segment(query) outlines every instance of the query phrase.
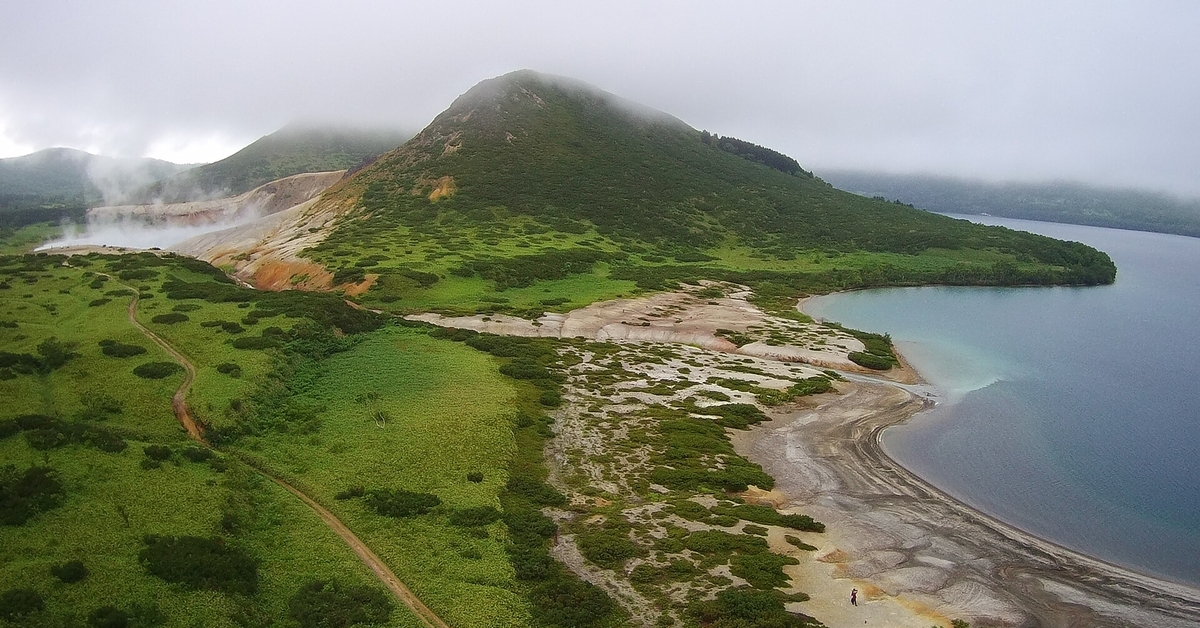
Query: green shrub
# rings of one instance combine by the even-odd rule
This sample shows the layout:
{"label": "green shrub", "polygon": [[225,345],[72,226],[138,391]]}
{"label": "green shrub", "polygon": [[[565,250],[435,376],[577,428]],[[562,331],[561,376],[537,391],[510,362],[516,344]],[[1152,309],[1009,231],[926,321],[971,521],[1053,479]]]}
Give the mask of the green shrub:
{"label": "green shrub", "polygon": [[732,574],[745,580],[753,587],[761,589],[769,589],[788,585],[789,579],[782,569],[783,565],[791,565],[800,564],[797,559],[768,552],[755,554],[741,554],[733,556],[730,562],[730,566]]}
{"label": "green shrub", "polygon": [[335,580],[315,580],[301,587],[288,603],[288,615],[303,628],[344,628],[361,625],[377,625],[387,623],[393,611],[393,604],[388,595],[377,588],[366,586],[342,586]]}
{"label": "green shrub", "polygon": [[554,488],[542,481],[529,477],[512,476],[506,484],[506,490],[517,495],[524,497],[534,503],[543,506],[558,506],[566,503],[566,498]]}
{"label": "green shrub", "polygon": [[185,314],[178,312],[172,312],[154,316],[151,320],[155,323],[162,324],[175,324],[188,321],[191,318]]}
{"label": "green shrub", "polygon": [[556,577],[540,584],[531,591],[534,619],[545,624],[567,628],[584,628],[600,622],[616,611],[615,605],[605,593],[590,583],[567,577]]}
{"label": "green shrub", "polygon": [[785,541],[801,550],[810,551],[814,551],[818,548],[806,543],[797,537],[790,535],[785,535]]}
{"label": "green shrub", "polygon": [[0,620],[15,622],[27,616],[44,610],[45,604],[41,595],[34,590],[15,588],[6,591],[0,595]]}
{"label": "green shrub", "polygon": [[482,506],[457,510],[452,513],[449,518],[449,524],[461,527],[479,527],[488,525],[501,519],[502,515],[499,510],[492,506]]}
{"label": "green shrub", "polygon": [[[468,472],[466,476],[467,480],[473,483],[480,483],[483,481],[484,477],[483,473],[479,471]],[[4,438],[1,435],[0,438]]]}
{"label": "green shrub", "polygon": [[764,527],[752,524],[748,524],[742,528],[742,533],[758,536],[767,536],[768,532],[768,529]]}
{"label": "green shrub", "polygon": [[353,486],[336,494],[334,499],[341,500],[346,500],[363,497],[365,494],[365,489],[361,486]]}
{"label": "green shrub", "polygon": [[546,379],[550,377],[550,372],[544,367],[532,361],[518,359],[500,367],[500,372],[505,375],[516,379],[529,380]]}
{"label": "green shrub", "polygon": [[182,455],[191,462],[198,463],[207,461],[213,458],[215,455],[213,451],[209,449],[200,447],[188,447],[182,450]]}
{"label": "green shrub", "polygon": [[822,625],[808,616],[792,614],[786,611],[783,601],[774,592],[744,588],[734,588],[720,591],[713,600],[698,601],[690,607],[689,614],[707,628],[815,628]]}
{"label": "green shrub", "polygon": [[172,310],[176,312],[188,312],[200,310],[201,308],[200,304],[186,303],[181,303],[173,306]]}
{"label": "green shrub", "polygon": [[875,370],[889,370],[894,364],[892,360],[871,353],[863,352],[851,352],[848,356],[851,361],[861,366]]}
{"label": "green shrub", "polygon": [[234,378],[240,378],[242,374],[242,370],[239,364],[230,362],[227,362],[216,365],[216,370],[220,373],[228,375]]}
{"label": "green shrub", "polygon": [[133,369],[133,373],[137,376],[146,379],[162,379],[171,376],[184,370],[182,366],[174,362],[150,362],[144,363]]}
{"label": "green shrub", "polygon": [[605,568],[616,569],[622,566],[625,561],[641,554],[642,550],[629,539],[628,534],[621,530],[598,529],[585,531],[578,534],[576,540],[582,554],[590,561]]}
{"label": "green shrub", "polygon": [[791,528],[802,531],[815,532],[824,532],[826,526],[813,520],[811,516],[798,514],[782,514],[768,506],[742,504],[734,506],[717,506],[712,509],[714,513],[732,516],[757,523]]}
{"label": "green shrub", "polygon": [[103,297],[102,298],[98,298],[91,301],[88,304],[89,307],[99,307],[111,302],[111,298]]}
{"label": "green shrub", "polygon": [[36,414],[23,414],[14,418],[14,421],[21,430],[30,430],[54,428],[60,421],[48,415]]}
{"label": "green shrub", "polygon": [[98,628],[127,628],[130,624],[130,614],[113,606],[104,606],[97,609],[90,614],[88,620],[89,625]]}
{"label": "green shrub", "polygon": [[149,573],[171,583],[177,583],[193,589],[203,589],[248,594],[253,594],[257,589],[257,562],[243,550],[226,546],[222,540],[188,536],[164,536],[152,535],[145,538],[146,547],[139,554],[139,560]]}
{"label": "green shrub", "polygon": [[365,503],[381,515],[399,518],[415,516],[425,514],[442,503],[437,496],[431,494],[389,489],[376,489],[367,492],[365,496]]}
{"label": "green shrub", "polygon": [[124,406],[121,400],[107,393],[99,391],[88,391],[82,400],[83,409],[79,415],[82,420],[100,421],[106,419],[110,416],[121,414]]}
{"label": "green shrub", "polygon": [[149,459],[159,461],[165,461],[170,459],[173,453],[173,452],[168,446],[160,445],[148,445],[143,447],[144,454]]}
{"label": "green shrub", "polygon": [[50,570],[52,575],[62,582],[69,584],[78,582],[84,579],[89,575],[89,571],[82,561],[78,560],[72,560],[62,564],[51,566]]}
{"label": "green shrub", "polygon": [[717,422],[724,427],[739,429],[744,429],[751,425],[767,420],[767,416],[756,406],[752,404],[739,403],[735,404],[725,404],[705,407],[696,411],[702,414],[715,415],[722,417]]}
{"label": "green shrub", "polygon": [[539,397],[539,403],[544,406],[553,408],[554,407],[558,407],[562,402],[562,397],[560,392],[556,390],[544,390]]}
{"label": "green shrub", "polygon": [[60,505],[65,489],[55,470],[49,467],[32,467],[20,473],[14,465],[7,465],[0,469],[0,525],[20,526],[39,513],[50,510]]}

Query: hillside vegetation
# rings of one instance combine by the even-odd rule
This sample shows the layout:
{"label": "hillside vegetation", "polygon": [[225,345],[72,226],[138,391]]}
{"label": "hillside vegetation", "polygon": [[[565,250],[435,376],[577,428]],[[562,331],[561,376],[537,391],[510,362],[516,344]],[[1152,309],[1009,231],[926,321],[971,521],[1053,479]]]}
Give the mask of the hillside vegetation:
{"label": "hillside vegetation", "polygon": [[506,311],[535,314],[544,309],[565,309],[639,289],[660,289],[705,277],[751,284],[765,301],[807,292],[879,285],[946,284],[1094,284],[1112,282],[1116,269],[1106,255],[1087,246],[1001,228],[985,227],[836,190],[778,153],[736,140],[703,134],[674,118],[574,81],[522,71],[483,82],[459,98],[414,139],[375,162],[324,200],[329,204],[357,203],[323,242],[305,254],[334,271],[336,283],[356,283],[377,275],[363,300],[395,310]]}
{"label": "hillside vegetation", "polygon": [[1150,191],[1102,187],[1070,182],[1022,183],[995,183],[922,175],[903,175],[856,171],[830,171],[822,175],[837,187],[867,196],[878,196],[901,201],[929,211],[975,215],[984,214],[1014,218],[1157,232],[1200,237],[1200,199],[1185,199]]}
{"label": "hillside vegetation", "polygon": [[0,159],[0,229],[16,229],[26,225],[69,218],[81,219],[85,208],[94,205],[122,200],[126,193],[184,170],[189,167],[155,159],[123,159],[99,156],[70,148],[51,148],[20,157]]}
{"label": "hillside vegetation", "polygon": [[171,203],[237,195],[274,180],[296,174],[351,169],[361,166],[365,162],[402,144],[411,135],[393,130],[368,130],[345,128],[290,125],[254,142],[225,159],[192,169],[139,190],[132,200],[138,204],[159,201]]}
{"label": "hillside vegetation", "polygon": [[[237,286],[209,265],[188,258],[147,254],[0,257],[0,393],[8,402],[0,418],[0,625],[74,626],[92,616],[123,616],[127,626],[329,626],[354,624],[403,627],[423,625],[405,608],[393,603],[370,572],[315,514],[257,470],[284,478],[322,504],[362,538],[426,604],[453,626],[527,627],[537,611],[536,585],[560,587],[612,614],[611,602],[564,570],[553,569],[530,582],[515,577],[508,536],[530,526],[540,531],[527,549],[549,561],[544,544],[555,524],[525,508],[524,519],[500,520],[498,506],[515,513],[523,502],[506,488],[516,478],[532,489],[547,492],[541,458],[545,440],[540,388],[504,376],[497,358],[448,340],[429,337],[427,326],[397,326],[324,293],[255,291]],[[198,374],[187,402],[213,448],[189,441],[171,412],[171,396],[183,377],[183,368],[126,320],[127,307],[138,293],[138,319],[194,362]],[[339,622],[343,612],[363,605],[371,611],[354,622]],[[539,422],[517,426],[517,410]]]}

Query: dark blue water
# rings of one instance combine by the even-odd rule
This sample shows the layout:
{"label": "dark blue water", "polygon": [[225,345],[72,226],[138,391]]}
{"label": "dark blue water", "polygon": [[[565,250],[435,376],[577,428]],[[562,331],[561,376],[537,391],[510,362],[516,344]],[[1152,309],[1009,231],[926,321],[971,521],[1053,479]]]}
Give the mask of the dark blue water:
{"label": "dark blue water", "polygon": [[1200,584],[1200,239],[1089,227],[989,218],[987,222],[1090,244],[1109,253],[1119,267],[1116,285],[1094,288],[920,288],[862,291],[813,299],[805,309],[813,315],[867,330],[891,333],[901,351],[946,398],[938,407],[884,433],[884,447],[895,459],[952,495],[1029,532],[1108,561],[1192,585]]}

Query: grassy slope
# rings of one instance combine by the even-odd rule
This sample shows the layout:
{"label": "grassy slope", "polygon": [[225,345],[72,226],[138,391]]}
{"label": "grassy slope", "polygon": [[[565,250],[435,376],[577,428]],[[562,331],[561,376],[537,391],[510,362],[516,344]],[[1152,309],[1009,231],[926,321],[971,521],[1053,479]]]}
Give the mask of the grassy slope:
{"label": "grassy slope", "polygon": [[[426,604],[454,625],[521,626],[529,624],[528,600],[515,579],[506,551],[506,526],[490,524],[485,535],[447,524],[451,511],[477,506],[498,506],[516,444],[513,437],[514,383],[497,372],[497,360],[456,343],[431,338],[419,330],[390,326],[344,338],[341,351],[317,360],[278,351],[237,349],[231,341],[312,324],[297,311],[246,299],[280,297],[299,304],[322,295],[257,293],[228,286],[233,299],[173,298],[171,285],[220,285],[194,263],[91,256],[71,262],[87,268],[62,267],[56,257],[12,258],[0,299],[0,321],[16,321],[17,328],[0,327],[0,350],[30,354],[48,336],[77,344],[77,357],[47,376],[23,375],[0,382],[3,397],[17,401],[0,413],[0,419],[38,411],[72,420],[83,410],[82,399],[106,390],[124,403],[123,412],[102,423],[123,433],[130,446],[121,454],[105,454],[73,445],[44,454],[29,447],[20,434],[0,442],[5,459],[23,467],[47,461],[62,472],[71,490],[65,504],[18,528],[0,528],[8,552],[0,569],[0,591],[22,584],[18,574],[36,567],[41,575],[31,584],[49,599],[49,613],[87,613],[99,598],[123,607],[156,599],[170,618],[187,605],[199,605],[204,625],[223,625],[240,605],[282,618],[288,597],[309,578],[325,576],[348,582],[371,582],[360,563],[308,510],[233,457],[225,475],[177,456],[160,469],[142,470],[142,446],[157,443],[179,449],[188,443],[169,406],[182,375],[148,381],[132,375],[134,365],[170,358],[126,322],[127,284],[142,292],[138,319],[190,357],[199,372],[188,401],[198,417],[224,436],[224,451],[250,457],[283,475],[329,507],[386,561]],[[252,599],[176,590],[145,574],[136,559],[144,534],[222,535],[220,524],[233,498],[257,503],[253,531],[230,538],[261,559],[262,591]],[[338,501],[335,494],[352,485],[431,492],[444,503],[431,515],[405,519],[381,517],[358,500]],[[312,410],[318,422],[298,423],[289,415],[262,432],[246,428],[247,416],[233,407],[249,407],[265,394],[271,403]],[[49,579],[48,565],[82,556],[95,573],[82,585],[67,587]],[[129,358],[105,357],[98,343],[107,338],[148,348],[145,354]],[[153,321],[158,315],[182,312],[189,320],[169,324]],[[216,365],[231,362],[241,367],[240,378],[217,372]],[[233,334],[207,321],[237,322],[243,331]],[[395,611],[393,625],[414,625],[408,612]],[[14,270],[21,260],[47,260],[22,271]],[[132,526],[123,527],[116,506],[125,507]],[[129,277],[100,282],[98,272]],[[386,424],[371,419],[375,410],[387,413]],[[482,483],[466,479],[472,470],[483,473]],[[63,548],[52,539],[71,539]]]}
{"label": "grassy slope", "polygon": [[968,214],[988,214],[1007,217],[1167,233],[1200,237],[1200,200],[1180,198],[1152,191],[1112,188],[1065,182],[1027,183],[995,183],[922,175],[901,175],[856,171],[832,171],[826,177],[839,187],[869,196],[883,196],[937,212]]}
{"label": "grassy slope", "polygon": [[93,179],[92,173],[114,184],[161,179],[175,174],[185,167],[157,159],[124,159],[105,157],[67,148],[51,148],[21,157],[0,159],[0,214],[16,208],[67,207],[84,206],[102,201],[103,196]]}
{"label": "grassy slope", "polygon": [[365,160],[398,147],[410,135],[394,131],[368,131],[348,129],[289,126],[256,141],[231,156],[217,162],[192,169],[145,188],[138,193],[138,199],[144,202],[161,199],[167,202],[179,202],[197,198],[239,194],[276,179],[297,174],[355,168]]}
{"label": "grassy slope", "polygon": [[[787,174],[703,144],[699,132],[666,115],[645,110],[591,87],[520,71],[485,82],[465,94],[404,147],[385,156],[334,192],[335,200],[357,199],[360,209],[343,218],[328,239],[306,254],[338,272],[340,280],[355,281],[367,273],[383,275],[363,300],[402,312],[424,309],[537,311],[543,300],[569,299],[559,310],[624,293],[635,287],[658,289],[680,279],[710,277],[744,281],[780,294],[861,286],[919,284],[1104,283],[1116,272],[1106,256],[1090,248],[1003,229],[983,227],[839,191],[814,178]],[[570,276],[585,276],[587,281],[566,285],[552,283]],[[582,251],[591,259],[563,260]],[[439,276],[433,285],[418,272]],[[575,292],[582,283],[591,286],[587,294]]]}
{"label": "grassy slope", "polygon": [[[84,616],[105,603],[127,609],[136,604],[157,604],[168,617],[168,626],[228,626],[233,615],[284,618],[288,597],[313,577],[334,577],[345,583],[376,585],[373,576],[317,517],[290,495],[231,458],[229,469],[221,474],[208,465],[189,462],[177,455],[158,469],[142,469],[142,446],[161,443],[180,451],[187,439],[170,411],[170,399],[182,376],[150,381],[132,375],[134,365],[170,358],[131,326],[124,315],[130,296],[113,295],[108,303],[90,308],[89,302],[119,288],[111,282],[93,289],[87,271],[50,264],[37,272],[5,273],[7,289],[0,291],[0,320],[17,322],[17,328],[0,327],[0,349],[14,353],[31,352],[47,336],[78,344],[78,357],[48,375],[22,375],[0,382],[0,396],[7,400],[1,419],[28,413],[46,413],[72,420],[82,409],[82,399],[104,391],[118,396],[124,410],[99,424],[123,434],[129,445],[122,453],[107,453],[77,444],[42,452],[31,448],[20,434],[0,441],[0,459],[19,468],[47,464],[59,470],[69,491],[63,505],[17,527],[0,527],[0,591],[19,586],[37,589],[47,600],[47,616]],[[182,589],[147,575],[136,559],[145,534],[223,535],[220,521],[238,503],[244,532],[226,537],[259,558],[260,592],[251,598]],[[49,566],[81,557],[92,573],[84,582],[66,586],[50,576]],[[126,359],[103,356],[97,343],[105,338],[147,347],[148,353]],[[404,610],[395,611],[391,626],[421,625]],[[213,354],[196,360],[200,366],[222,356]],[[135,281],[156,289],[157,280]],[[198,393],[208,387],[201,379],[196,386]],[[188,270],[175,269],[176,275],[189,276]]]}
{"label": "grassy slope", "polygon": [[[321,431],[316,436],[294,432],[242,440],[235,447],[267,460],[325,503],[367,542],[426,603],[453,626],[522,626],[529,622],[524,600],[512,591],[515,585],[504,547],[504,525],[489,525],[487,538],[475,538],[468,529],[446,525],[446,515],[453,509],[500,504],[497,497],[507,478],[506,468],[513,451],[512,417],[513,386],[496,372],[496,366],[489,357],[451,343],[433,340],[423,333],[394,327],[372,333],[350,351],[335,356],[296,377],[313,380],[299,399],[323,407]],[[335,501],[335,494],[354,485],[434,493],[443,501],[442,512],[426,517],[391,519],[379,516],[359,500]],[[482,471],[485,481],[476,484],[465,478],[470,471]],[[374,411],[385,411],[389,418],[382,424],[371,418]],[[369,393],[378,393],[378,401],[363,400]]]}

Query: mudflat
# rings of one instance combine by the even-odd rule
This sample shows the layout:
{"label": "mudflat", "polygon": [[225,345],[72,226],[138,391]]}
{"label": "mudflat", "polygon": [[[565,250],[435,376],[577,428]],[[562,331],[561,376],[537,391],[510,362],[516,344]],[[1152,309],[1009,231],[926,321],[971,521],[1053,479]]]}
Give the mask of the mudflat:
{"label": "mudflat", "polygon": [[[782,509],[799,508],[829,525],[826,535],[804,535],[804,541],[818,547],[815,552],[799,552],[780,542],[779,548],[816,557],[790,568],[798,585],[813,596],[804,609],[832,628],[867,625],[922,626],[964,617],[977,626],[1115,627],[1120,626],[1186,627],[1200,625],[1200,591],[1126,570],[1042,540],[975,510],[935,488],[885,455],[878,438],[884,428],[907,420],[932,402],[893,383],[860,378],[838,384],[839,393],[811,398],[801,407],[775,413],[772,421],[732,435],[736,452],[758,463],[778,481],[774,491],[756,496]],[[859,589],[859,606],[849,605],[850,589]]]}

